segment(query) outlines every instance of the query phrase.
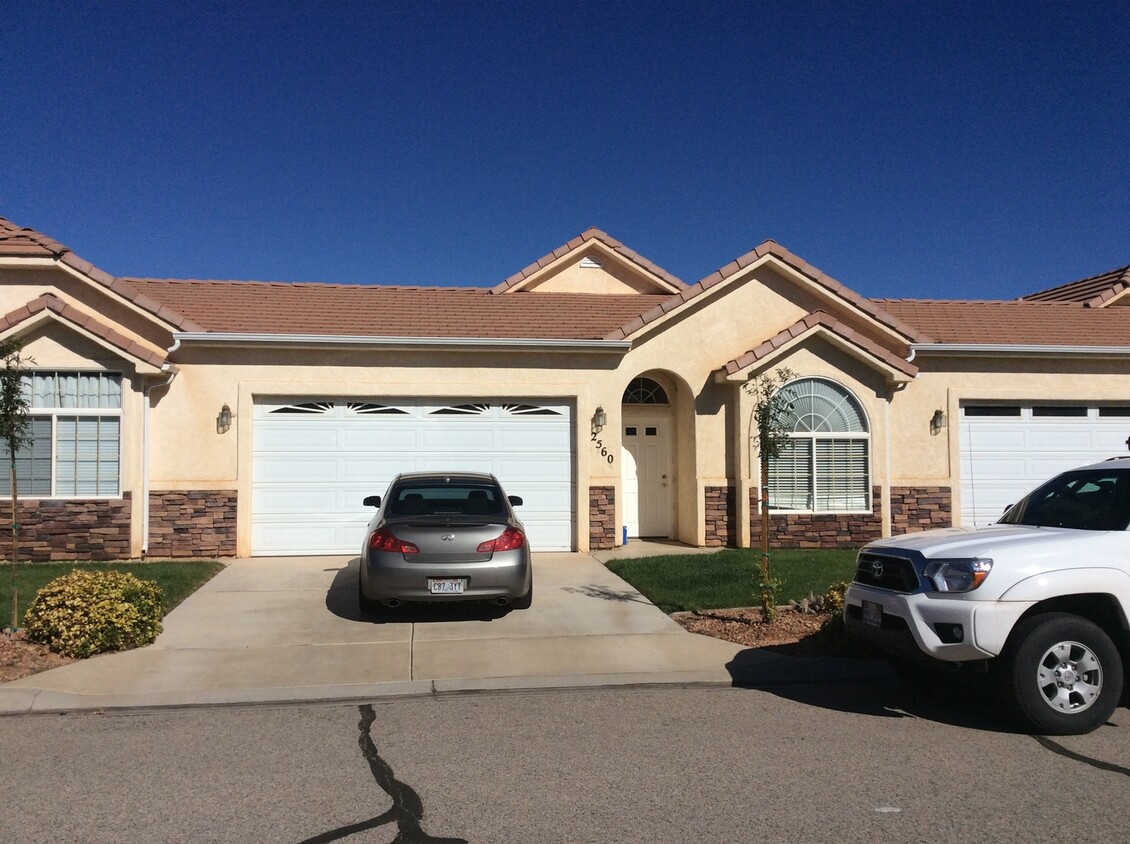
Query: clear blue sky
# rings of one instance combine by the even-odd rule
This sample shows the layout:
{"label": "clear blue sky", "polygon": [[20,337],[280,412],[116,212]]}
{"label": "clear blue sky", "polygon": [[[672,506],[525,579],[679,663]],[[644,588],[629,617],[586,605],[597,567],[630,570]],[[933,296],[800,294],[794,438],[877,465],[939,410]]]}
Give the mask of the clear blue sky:
{"label": "clear blue sky", "polygon": [[688,282],[696,281],[770,237],[867,297],[1009,298],[1130,263],[1130,2],[988,2],[468,2],[26,2],[6,3],[0,26],[0,216],[40,229],[113,275],[412,284],[493,284],[594,225]]}

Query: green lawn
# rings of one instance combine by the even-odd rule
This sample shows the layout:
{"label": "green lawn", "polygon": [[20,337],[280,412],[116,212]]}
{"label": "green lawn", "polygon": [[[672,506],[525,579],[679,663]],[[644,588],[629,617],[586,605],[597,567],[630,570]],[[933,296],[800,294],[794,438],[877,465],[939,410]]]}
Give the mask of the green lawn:
{"label": "green lawn", "polygon": [[[92,563],[86,562],[18,563],[16,580],[20,626],[23,627],[23,616],[39,589],[51,581],[76,569],[95,571],[113,571],[129,573],[141,579],[157,582],[164,593],[166,614],[222,569],[224,565],[213,560]],[[11,621],[11,563],[0,561],[0,627],[7,627]]]}
{"label": "green lawn", "polygon": [[[710,554],[688,554],[609,561],[608,567],[666,612],[757,606],[760,602],[757,584],[760,580],[761,549],[732,549]],[[772,551],[770,556],[771,574],[782,582],[779,594],[781,603],[805,598],[812,593],[823,595],[833,583],[850,580],[854,571],[856,550],[805,550],[782,549]]]}

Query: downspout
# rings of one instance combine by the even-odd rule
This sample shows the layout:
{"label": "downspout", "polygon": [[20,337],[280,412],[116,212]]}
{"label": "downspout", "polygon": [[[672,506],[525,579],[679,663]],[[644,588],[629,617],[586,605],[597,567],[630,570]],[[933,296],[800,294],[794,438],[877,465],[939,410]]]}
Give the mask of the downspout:
{"label": "downspout", "polygon": [[[178,370],[167,362],[161,368],[169,373],[165,381],[149,385],[144,392],[143,417],[143,459],[142,496],[142,535],[141,558],[145,559],[148,553],[150,512],[149,496],[150,484],[150,412],[152,400],[151,395],[154,389],[167,388],[176,376]],[[179,349],[182,341],[176,337],[174,344],[166,350],[166,359]]]}

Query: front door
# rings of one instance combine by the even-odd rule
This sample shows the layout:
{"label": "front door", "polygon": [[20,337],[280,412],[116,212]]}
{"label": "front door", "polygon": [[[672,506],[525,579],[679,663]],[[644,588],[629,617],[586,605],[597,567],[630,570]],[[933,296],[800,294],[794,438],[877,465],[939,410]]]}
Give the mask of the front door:
{"label": "front door", "polygon": [[642,413],[624,406],[623,459],[622,481],[625,519],[629,537],[670,538],[672,530],[672,498],[671,419],[666,414]]}

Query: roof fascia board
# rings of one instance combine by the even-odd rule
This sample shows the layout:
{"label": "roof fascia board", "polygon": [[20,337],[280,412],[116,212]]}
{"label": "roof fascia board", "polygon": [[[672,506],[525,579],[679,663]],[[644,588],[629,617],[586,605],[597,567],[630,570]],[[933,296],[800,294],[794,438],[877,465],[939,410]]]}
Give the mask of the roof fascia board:
{"label": "roof fascia board", "polygon": [[179,342],[207,345],[248,345],[286,347],[296,346],[311,347],[362,347],[393,349],[428,349],[523,350],[557,352],[566,351],[623,355],[634,345],[630,341],[540,339],[532,338],[450,338],[265,334],[223,332],[175,332],[172,337]]}
{"label": "roof fascia board", "polygon": [[1125,357],[1130,356],[1130,346],[1078,346],[1019,344],[957,344],[935,343],[933,344],[914,344],[909,348],[917,354],[956,355],[983,355],[987,354],[1021,356],[1094,356]]}
{"label": "roof fascia board", "polygon": [[58,261],[50,257],[21,257],[9,256],[7,257],[0,257],[0,268],[11,268],[15,269],[31,267],[53,268],[58,265]]}
{"label": "roof fascia board", "polygon": [[818,326],[793,338],[749,365],[729,375],[724,369],[716,371],[716,379],[721,382],[748,382],[751,371],[760,371],[773,364],[789,353],[799,345],[815,337],[819,337],[869,367],[884,374],[890,384],[907,383],[913,380],[912,376],[893,367],[851,342],[822,326]]}
{"label": "roof fascia board", "polygon": [[165,367],[159,367],[87,330],[82,326],[60,316],[49,309],[45,309],[25,321],[9,327],[7,330],[0,332],[0,340],[21,336],[48,322],[54,322],[83,337],[117,357],[130,361],[139,375],[155,375],[165,371]]}

